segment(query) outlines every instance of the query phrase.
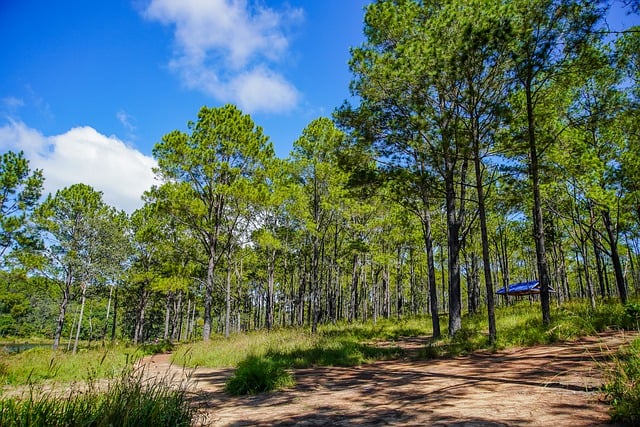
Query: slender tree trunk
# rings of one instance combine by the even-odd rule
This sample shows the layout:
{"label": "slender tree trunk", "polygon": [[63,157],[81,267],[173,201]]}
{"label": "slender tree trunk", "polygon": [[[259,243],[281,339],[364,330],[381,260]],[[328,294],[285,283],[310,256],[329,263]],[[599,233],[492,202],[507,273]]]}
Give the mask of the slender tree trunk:
{"label": "slender tree trunk", "polygon": [[172,293],[173,292],[169,291],[166,298],[165,305],[165,314],[164,325],[163,340],[168,340],[169,336],[170,321],[171,315]]}
{"label": "slender tree trunk", "polygon": [[593,203],[589,203],[590,221],[589,227],[591,239],[593,245],[594,255],[596,263],[596,269],[601,298],[604,298],[606,295],[605,284],[605,279],[603,271],[601,253],[599,245],[600,243],[595,227],[596,217],[594,210]]}
{"label": "slender tree trunk", "polygon": [[114,293],[114,297],[113,316],[112,322],[111,339],[111,343],[115,342],[116,332],[117,319],[118,299],[118,289],[116,286]]}
{"label": "slender tree trunk", "polygon": [[209,257],[207,267],[207,275],[205,289],[204,309],[203,318],[203,332],[202,334],[204,342],[210,339],[212,323],[212,307],[214,283],[215,257],[215,249],[213,244],[210,244],[209,251]]}
{"label": "slender tree trunk", "polygon": [[359,258],[357,254],[354,254],[352,260],[352,273],[350,303],[348,321],[351,322],[358,319],[358,307],[359,303],[358,298],[358,292],[359,270],[358,271]]}
{"label": "slender tree trunk", "polygon": [[182,333],[183,315],[182,316],[183,308],[183,300],[184,294],[181,289],[177,294],[177,298],[174,298],[175,302],[176,300],[174,314],[172,322],[172,330],[171,339],[174,341],[180,341]]}
{"label": "slender tree trunk", "polygon": [[583,238],[581,244],[581,249],[586,282],[587,286],[587,292],[591,307],[594,311],[596,308],[595,291],[591,277],[588,259],[588,254],[586,238]]}
{"label": "slender tree trunk", "polygon": [[533,230],[535,245],[537,263],[538,277],[540,284],[540,296],[542,317],[542,321],[545,326],[549,326],[551,322],[550,301],[550,280],[546,255],[546,250],[544,230],[544,221],[540,188],[538,147],[536,142],[531,81],[529,80],[525,86],[527,117],[527,124],[529,148],[529,173],[532,189],[534,201],[533,210]]}
{"label": "slender tree trunk", "polygon": [[54,334],[54,342],[52,347],[54,351],[58,349],[64,325],[66,314],[67,307],[70,299],[71,285],[72,278],[70,274],[68,274],[62,289],[62,300],[60,306],[60,310]]}
{"label": "slender tree trunk", "polygon": [[229,256],[226,278],[225,283],[225,323],[224,332],[225,338],[229,338],[230,334],[231,324],[230,325],[231,317],[231,285],[232,277],[231,260]]}
{"label": "slender tree trunk", "polygon": [[[391,312],[391,302],[390,279],[389,266],[385,264],[383,272],[382,285],[383,283],[383,301],[382,314],[385,319],[389,319]],[[398,293],[398,300],[400,304],[399,310],[402,311],[402,296],[401,291],[402,289],[401,278],[396,289]]]}
{"label": "slender tree trunk", "polygon": [[428,280],[430,307],[432,323],[433,336],[434,340],[440,338],[441,334],[439,319],[439,315],[438,296],[434,254],[430,213],[426,205],[422,213],[421,224],[423,237],[425,245],[425,250],[427,257]]}
{"label": "slender tree trunk", "polygon": [[114,287],[112,284],[109,288],[109,295],[106,314],[105,318],[105,322],[102,337],[102,345],[104,348],[109,322],[110,312],[112,300],[112,296]]}
{"label": "slender tree trunk", "polygon": [[460,252],[461,248],[460,235],[460,223],[457,218],[456,203],[453,175],[449,179],[445,179],[447,219],[448,239],[448,262],[449,284],[449,325],[448,332],[449,336],[454,336],[462,325],[462,310],[460,264]]}
{"label": "slender tree trunk", "polygon": [[79,317],[77,325],[77,329],[72,354],[76,354],[78,346],[79,337],[81,329],[84,309],[85,304],[86,300],[86,289],[87,285],[83,282],[82,287],[81,305]]}
{"label": "slender tree trunk", "polygon": [[620,299],[622,304],[626,304],[627,300],[627,293],[626,286],[618,249],[618,235],[612,223],[609,211],[605,209],[602,213],[603,220],[610,245],[610,249],[611,257],[614,269],[614,273],[616,281],[616,284]]}
{"label": "slender tree trunk", "polygon": [[138,311],[137,315],[136,324],[134,331],[134,344],[137,344],[141,342],[143,338],[144,325],[145,321],[147,301],[149,296],[149,292],[147,289],[148,284],[144,284],[141,292]]}
{"label": "slender tree trunk", "polygon": [[[404,316],[404,305],[405,307],[403,276],[403,268],[402,247],[398,247],[398,253],[396,275],[396,313],[399,319]],[[385,271],[386,289],[387,296],[385,317],[388,318],[390,313],[389,306],[390,304],[388,300],[389,289],[389,272],[387,267]]]}
{"label": "slender tree trunk", "polygon": [[472,252],[467,263],[467,277],[468,299],[468,310],[470,314],[476,314],[480,307],[480,282],[478,262],[479,262],[479,258],[475,252]]}
{"label": "slender tree trunk", "polygon": [[269,255],[267,268],[268,290],[267,294],[266,315],[266,326],[267,330],[271,330],[274,324],[274,294],[275,272],[275,265],[276,251],[272,249]]}
{"label": "slender tree trunk", "polygon": [[637,280],[638,277],[635,265],[634,256],[632,249],[631,242],[630,242],[627,234],[625,234],[626,245],[627,249],[627,253],[629,258],[630,268],[633,286],[634,291],[635,289],[635,294],[637,294],[638,285]]}

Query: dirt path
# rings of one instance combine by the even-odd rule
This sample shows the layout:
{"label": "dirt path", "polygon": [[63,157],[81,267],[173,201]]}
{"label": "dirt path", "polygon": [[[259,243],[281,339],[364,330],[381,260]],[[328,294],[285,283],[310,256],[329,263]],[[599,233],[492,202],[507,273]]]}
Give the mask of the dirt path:
{"label": "dirt path", "polygon": [[[458,426],[581,426],[610,425],[608,411],[597,390],[602,383],[602,370],[609,357],[619,346],[629,342],[634,337],[628,334],[611,332],[571,343],[531,347],[494,353],[477,353],[472,356],[438,360],[402,360],[379,362],[351,368],[314,368],[295,371],[297,386],[291,390],[246,397],[230,397],[223,392],[224,381],[232,373],[231,369],[198,369],[192,373],[194,400],[206,417],[204,423],[217,426],[294,425],[318,426],[323,425],[403,425]],[[169,365],[169,355],[158,355],[146,360],[150,373],[182,375],[180,368]]]}

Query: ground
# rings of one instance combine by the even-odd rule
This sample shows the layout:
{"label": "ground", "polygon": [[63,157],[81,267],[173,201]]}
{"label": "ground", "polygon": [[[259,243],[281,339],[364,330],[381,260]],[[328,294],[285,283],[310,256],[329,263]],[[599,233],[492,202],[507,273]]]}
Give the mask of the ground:
{"label": "ground", "polygon": [[[196,369],[190,373],[193,403],[199,407],[201,424],[217,426],[357,425],[368,426],[378,425],[483,426],[586,426],[611,425],[607,406],[599,389],[603,381],[602,374],[612,353],[635,337],[623,332],[609,332],[573,342],[514,349],[494,353],[478,352],[470,356],[432,360],[405,359],[372,363],[356,367],[319,367],[295,370],[296,386],[288,390],[245,397],[231,397],[223,392],[224,382],[232,373],[232,369]],[[180,377],[188,373],[170,363],[170,355],[156,355],[145,360],[149,375]],[[409,348],[421,345],[419,338],[396,344]]]}

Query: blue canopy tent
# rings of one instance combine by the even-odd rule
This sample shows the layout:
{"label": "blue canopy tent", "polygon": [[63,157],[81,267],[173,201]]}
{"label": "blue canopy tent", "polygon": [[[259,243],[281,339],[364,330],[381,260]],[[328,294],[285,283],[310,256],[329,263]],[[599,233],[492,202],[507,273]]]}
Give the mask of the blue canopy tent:
{"label": "blue canopy tent", "polygon": [[[538,280],[532,280],[534,281],[523,282],[512,284],[508,286],[508,295],[512,296],[535,295],[540,293],[540,285]],[[496,294],[503,295],[507,294],[504,287],[503,287],[496,291]],[[553,291],[551,288],[550,290],[552,293]]]}

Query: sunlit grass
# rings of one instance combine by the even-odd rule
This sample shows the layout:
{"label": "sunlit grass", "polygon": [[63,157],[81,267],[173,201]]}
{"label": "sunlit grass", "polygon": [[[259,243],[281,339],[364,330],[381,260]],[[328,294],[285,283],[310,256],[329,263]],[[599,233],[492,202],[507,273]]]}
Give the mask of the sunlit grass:
{"label": "sunlit grass", "polygon": [[635,339],[630,346],[619,351],[612,366],[606,373],[607,383],[604,388],[605,395],[612,408],[612,416],[613,420],[633,425],[640,423],[640,339]]}
{"label": "sunlit grass", "polygon": [[118,346],[114,347],[97,348],[79,351],[75,354],[64,351],[54,351],[48,347],[37,347],[15,354],[3,355],[0,365],[0,385],[13,385],[36,384],[46,381],[65,382],[82,381],[91,376],[99,378],[116,377],[128,364],[142,356],[143,352],[133,347]]}
{"label": "sunlit grass", "polygon": [[194,420],[196,412],[189,402],[187,396],[187,383],[174,384],[173,378],[159,378],[147,379],[143,369],[135,369],[130,365],[115,378],[99,384],[90,378],[75,386],[47,391],[34,385],[21,396],[0,399],[0,425],[8,427],[19,426],[132,426],[153,425],[190,426]]}
{"label": "sunlit grass", "polygon": [[[150,353],[175,350],[171,360],[177,365],[188,367],[229,367],[248,366],[248,377],[262,370],[267,377],[270,372],[287,372],[291,369],[318,366],[354,366],[374,361],[401,357],[424,358],[445,357],[468,354],[479,349],[494,350],[571,340],[610,328],[628,327],[638,323],[640,308],[631,312],[616,301],[600,302],[595,311],[584,301],[567,302],[560,307],[553,305],[551,326],[543,326],[539,304],[520,301],[510,305],[496,308],[498,339],[493,345],[489,342],[486,313],[464,316],[461,329],[455,336],[432,339],[431,318],[427,316],[386,319],[379,319],[375,322],[341,322],[319,326],[318,333],[312,334],[308,328],[285,328],[236,334],[228,338],[216,336],[207,341],[179,345],[173,348],[170,343],[161,343],[148,346],[83,349],[75,355],[65,352],[52,352],[49,348],[41,347],[3,358],[0,362],[0,384],[36,384],[49,381],[63,382],[80,381],[90,376],[97,378],[115,377],[132,361]],[[403,350],[400,344],[404,339],[418,337],[425,342],[421,349]],[[441,315],[441,329],[446,335],[448,318]]]}

